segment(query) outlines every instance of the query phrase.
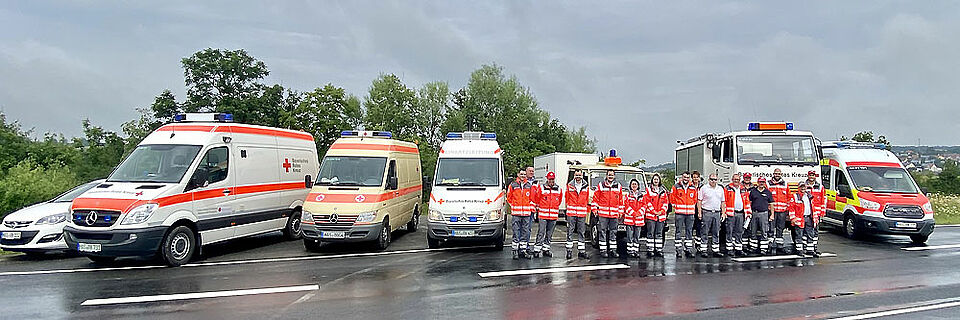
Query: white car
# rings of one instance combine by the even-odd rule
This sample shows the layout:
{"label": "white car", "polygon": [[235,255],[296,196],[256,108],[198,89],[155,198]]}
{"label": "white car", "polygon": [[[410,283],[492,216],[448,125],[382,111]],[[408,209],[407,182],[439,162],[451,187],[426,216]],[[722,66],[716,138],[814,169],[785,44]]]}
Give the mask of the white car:
{"label": "white car", "polygon": [[70,220],[70,209],[73,199],[103,182],[105,180],[97,180],[76,187],[50,200],[27,207],[12,213],[3,218],[3,222],[0,228],[0,248],[7,251],[23,252],[29,254],[42,254],[46,252],[64,250],[68,248],[63,238],[63,228]]}

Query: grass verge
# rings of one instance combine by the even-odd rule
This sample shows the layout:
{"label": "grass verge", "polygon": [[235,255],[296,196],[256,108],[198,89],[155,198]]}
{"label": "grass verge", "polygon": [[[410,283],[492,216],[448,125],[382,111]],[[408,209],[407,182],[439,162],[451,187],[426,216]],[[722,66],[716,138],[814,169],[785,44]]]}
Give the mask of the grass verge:
{"label": "grass verge", "polygon": [[935,215],[934,215],[937,225],[943,225],[960,224],[960,196],[953,195],[931,194],[930,197],[931,203],[933,207]]}

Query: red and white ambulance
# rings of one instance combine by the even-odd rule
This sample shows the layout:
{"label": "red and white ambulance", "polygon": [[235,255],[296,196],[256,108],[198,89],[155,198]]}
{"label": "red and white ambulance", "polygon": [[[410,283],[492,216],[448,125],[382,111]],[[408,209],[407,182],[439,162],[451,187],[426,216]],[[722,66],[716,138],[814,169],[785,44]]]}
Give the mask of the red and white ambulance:
{"label": "red and white ambulance", "polygon": [[162,126],[145,138],[121,163],[104,182],[76,198],[71,206],[71,223],[64,228],[64,239],[69,247],[96,262],[108,262],[120,256],[140,256],[155,257],[172,266],[182,265],[198,254],[202,245],[279,230],[292,240],[301,237],[300,213],[303,202],[318,171],[318,158],[314,140],[311,134],[290,130],[233,123],[231,114],[186,114],[176,116],[173,123]]}

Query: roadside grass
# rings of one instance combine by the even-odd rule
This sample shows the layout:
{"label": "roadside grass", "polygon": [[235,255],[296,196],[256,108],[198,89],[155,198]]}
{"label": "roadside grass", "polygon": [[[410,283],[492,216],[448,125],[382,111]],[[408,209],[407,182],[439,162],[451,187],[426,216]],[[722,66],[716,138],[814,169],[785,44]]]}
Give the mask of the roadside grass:
{"label": "roadside grass", "polygon": [[936,194],[930,194],[930,199],[934,210],[936,223],[938,225],[943,225],[960,224],[960,196]]}
{"label": "roadside grass", "polygon": [[1,249],[0,250],[0,256],[5,255],[15,254],[17,252],[11,252],[5,251]]}

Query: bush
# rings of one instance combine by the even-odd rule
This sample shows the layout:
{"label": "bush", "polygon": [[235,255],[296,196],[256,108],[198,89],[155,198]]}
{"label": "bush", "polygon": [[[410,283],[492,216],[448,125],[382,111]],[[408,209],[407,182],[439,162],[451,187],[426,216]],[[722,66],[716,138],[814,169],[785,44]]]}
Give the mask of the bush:
{"label": "bush", "polygon": [[79,184],[77,176],[67,167],[57,164],[52,164],[46,167],[39,165],[34,160],[27,159],[20,162],[7,170],[6,174],[0,181],[0,217],[31,204],[47,200]]}
{"label": "bush", "polygon": [[934,215],[937,225],[960,224],[960,196],[947,195],[936,193],[929,194],[929,197],[934,211]]}

